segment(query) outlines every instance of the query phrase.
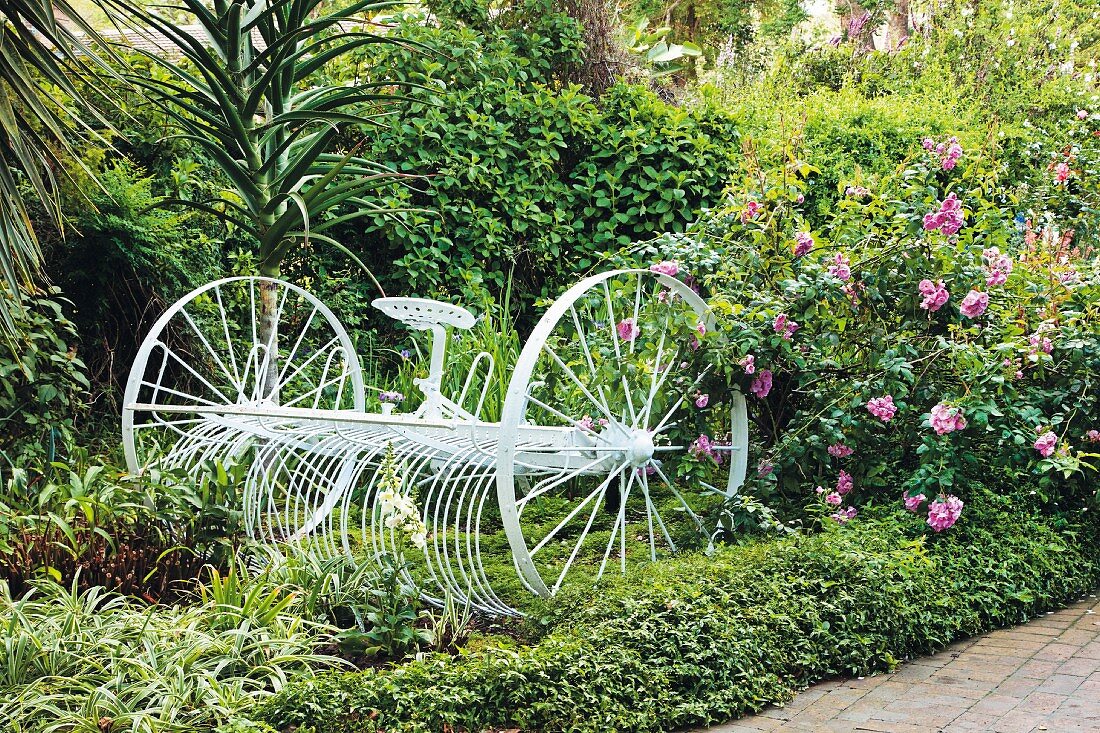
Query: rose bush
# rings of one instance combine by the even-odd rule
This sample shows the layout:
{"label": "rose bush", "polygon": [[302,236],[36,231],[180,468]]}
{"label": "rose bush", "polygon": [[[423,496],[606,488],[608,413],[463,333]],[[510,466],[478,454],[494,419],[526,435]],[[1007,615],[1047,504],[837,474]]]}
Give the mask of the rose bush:
{"label": "rose bush", "polygon": [[991,466],[1040,476],[1037,485],[1050,501],[1078,500],[1093,495],[1098,450],[1089,438],[1100,426],[1100,271],[1094,239],[1097,198],[1093,171],[1100,160],[1100,137],[1082,132],[1092,118],[1069,114],[1059,138],[1052,135],[1025,177],[999,160],[997,145],[965,150],[956,139],[913,141],[912,156],[893,173],[874,180],[839,183],[843,195],[834,213],[816,231],[810,228],[803,201],[816,168],[792,154],[784,166],[768,168],[747,157],[745,182],[731,188],[726,207],[708,213],[686,234],[665,236],[636,248],[632,254],[672,262],[701,282],[720,318],[720,332],[703,349],[716,377],[737,383],[750,398],[758,457],[771,470],[751,472],[748,490],[760,498],[821,506],[838,521],[848,521],[858,504],[883,494],[923,514],[934,531],[948,530],[962,515],[967,487],[955,479],[966,467]]}

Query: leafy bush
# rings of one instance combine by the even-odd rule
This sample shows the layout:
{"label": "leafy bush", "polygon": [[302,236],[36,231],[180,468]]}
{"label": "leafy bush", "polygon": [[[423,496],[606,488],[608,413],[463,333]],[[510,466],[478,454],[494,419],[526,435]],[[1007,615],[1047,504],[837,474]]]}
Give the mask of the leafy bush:
{"label": "leafy bush", "polygon": [[[489,15],[482,3],[463,4],[459,11],[440,8],[440,20],[410,11],[396,17],[400,36],[446,53],[428,54],[405,48],[371,48],[345,72],[351,77],[361,65],[395,68],[401,79],[421,85],[396,114],[396,121],[369,136],[370,154],[406,174],[423,177],[393,191],[386,204],[404,211],[374,220],[365,230],[346,228],[338,237],[380,274],[383,285],[405,292],[462,292],[462,271],[471,270],[493,290],[501,290],[514,272],[517,303],[526,307],[534,297],[555,292],[578,271],[592,266],[606,249],[660,231],[684,229],[700,209],[717,202],[740,145],[734,120],[718,108],[689,112],[669,105],[642,87],[618,86],[598,104],[575,87],[558,84],[556,71],[575,58],[580,38],[576,23],[563,14],[544,12],[543,3],[531,1]],[[323,253],[318,255],[330,272],[339,272],[340,264]]]}
{"label": "leafy bush", "polygon": [[[77,339],[73,323],[66,318],[57,287],[30,293],[18,293],[23,306],[12,311],[18,335],[18,341],[0,349],[0,475],[6,466],[36,465],[62,457],[72,437],[76,419],[80,416],[89,383],[85,371],[85,365],[76,355]],[[0,298],[13,298],[11,291],[0,289]]]}
{"label": "leafy bush", "polygon": [[323,677],[295,684],[256,707],[250,717],[284,731],[423,731],[520,727],[525,730],[654,731],[715,722],[789,699],[799,687],[835,674],[862,674],[891,668],[908,655],[933,651],[958,637],[1026,618],[1079,596],[1100,580],[1095,554],[1100,538],[1094,526],[1074,534],[1057,532],[1030,507],[976,488],[970,492],[976,511],[962,520],[956,534],[922,537],[918,524],[881,512],[876,519],[823,532],[721,550],[712,557],[685,557],[650,567],[646,574],[559,600],[538,619],[547,634],[536,646],[515,651],[499,649],[471,652],[455,659],[431,658],[387,670]]}
{"label": "leafy bush", "polygon": [[66,585],[75,583],[82,590],[96,586],[153,600],[177,595],[180,580],[191,579],[206,562],[222,566],[232,558],[240,540],[243,516],[239,488],[244,468],[213,465],[197,481],[155,471],[136,478],[112,465],[80,454],[69,464],[56,461],[39,474],[16,468],[8,474],[0,500],[0,576],[18,596],[36,580],[47,576]]}
{"label": "leafy bush", "polygon": [[93,187],[82,193],[81,205],[71,204],[77,214],[71,216],[74,232],[51,245],[47,258],[50,275],[77,305],[73,315],[96,382],[110,389],[122,384],[142,337],[164,308],[149,305],[169,303],[195,287],[221,275],[221,247],[193,214],[176,212],[155,206],[160,200],[152,179],[136,166],[123,159],[104,166],[98,177],[101,188]]}
{"label": "leafy bush", "polygon": [[[748,490],[766,501],[779,494],[797,508],[811,501],[815,486],[834,502],[856,486],[848,500],[900,489],[933,501],[966,491],[957,478],[968,466],[991,465],[1039,477],[1039,487],[1056,499],[1085,500],[1096,492],[1088,480],[1100,448],[1100,394],[1091,385],[1100,365],[1100,269],[1094,255],[1097,199],[1093,172],[1100,139],[1084,133],[1092,121],[1074,116],[1063,122],[1061,135],[1033,153],[1030,171],[1021,185],[1006,188],[997,146],[970,148],[945,139],[910,142],[910,156],[893,174],[840,185],[846,195],[816,229],[805,211],[814,170],[792,142],[790,159],[780,168],[749,167],[744,183],[730,191],[730,205],[707,215],[685,236],[666,236],[635,250],[649,259],[677,260],[710,286],[724,337],[707,346],[714,374],[739,383],[752,402],[760,462]],[[892,402],[897,414],[878,408],[879,401]]]}

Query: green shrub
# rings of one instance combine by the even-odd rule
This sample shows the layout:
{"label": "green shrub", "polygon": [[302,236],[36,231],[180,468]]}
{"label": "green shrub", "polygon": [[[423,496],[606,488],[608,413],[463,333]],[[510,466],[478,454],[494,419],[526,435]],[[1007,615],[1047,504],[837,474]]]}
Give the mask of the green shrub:
{"label": "green shrub", "polygon": [[[65,315],[57,287],[31,293],[19,292],[22,307],[13,311],[18,338],[11,349],[7,343],[0,348],[0,475],[9,467],[41,464],[64,456],[73,433],[76,419],[81,415],[89,384],[84,364],[76,355],[78,341],[73,324]],[[10,291],[0,287],[0,298],[13,298]]]}
{"label": "green shrub", "polygon": [[193,288],[221,275],[221,245],[202,229],[195,214],[154,207],[160,199],[153,180],[134,164],[122,159],[105,166],[98,176],[100,185],[83,192],[87,198],[70,201],[72,233],[65,239],[53,243],[46,257],[50,276],[76,304],[73,317],[96,382],[121,388],[141,338],[163,308],[150,308],[150,303],[170,303]]}
{"label": "green shrub", "polygon": [[[661,231],[682,231],[701,208],[717,204],[740,147],[734,118],[716,106],[687,111],[668,104],[645,88],[620,85],[598,102],[583,94],[578,86],[560,84],[558,71],[577,57],[579,38],[576,22],[560,14],[542,12],[543,2],[530,0],[492,14],[476,12],[482,3],[464,3],[460,11],[440,9],[440,22],[421,13],[406,12],[397,17],[400,36],[446,52],[432,55],[404,48],[371,48],[345,72],[349,79],[361,65],[395,68],[399,77],[417,85],[390,124],[369,135],[370,155],[404,173],[421,177],[391,191],[386,203],[403,211],[341,230],[337,237],[377,272],[384,286],[402,293],[462,293],[464,271],[471,271],[498,293],[514,272],[516,303],[525,308],[538,296],[555,293],[600,259],[606,250]],[[329,273],[341,273],[341,256],[304,252],[304,268],[319,259]]]}
{"label": "green shrub", "polygon": [[923,537],[918,523],[889,512],[851,526],[833,526],[817,536],[798,536],[721,550],[712,557],[686,557],[653,566],[643,575],[613,582],[582,596],[559,598],[536,619],[547,635],[536,645],[526,649],[477,651],[454,659],[436,657],[386,670],[328,676],[297,683],[253,709],[252,717],[281,730],[349,732],[506,728],[554,731],[661,731],[722,720],[789,699],[799,688],[828,676],[890,669],[907,656],[936,650],[956,638],[1027,618],[1080,596],[1100,580],[1094,553],[1099,546],[1097,531],[1057,532],[1029,506],[974,488],[971,511],[952,535]]}
{"label": "green shrub", "polygon": [[162,599],[178,595],[180,581],[191,579],[206,562],[221,566],[235,555],[242,531],[241,484],[246,466],[225,467],[213,463],[196,478],[151,470],[140,476],[131,476],[102,458],[89,458],[86,451],[78,450],[68,463],[56,461],[37,472],[18,468],[0,474],[0,580],[16,595],[22,594],[38,579],[48,576],[65,585],[74,584],[82,590],[96,586],[149,599]]}

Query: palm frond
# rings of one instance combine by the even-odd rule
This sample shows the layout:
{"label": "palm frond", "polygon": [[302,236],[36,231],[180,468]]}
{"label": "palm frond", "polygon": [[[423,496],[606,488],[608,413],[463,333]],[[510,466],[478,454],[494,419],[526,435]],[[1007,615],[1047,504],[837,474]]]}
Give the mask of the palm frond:
{"label": "palm frond", "polygon": [[0,297],[0,338],[11,345],[15,336],[13,315],[20,306],[17,292],[28,287],[40,270],[40,248],[32,225],[31,202],[35,200],[60,229],[61,215],[57,200],[55,171],[62,159],[71,156],[74,140],[90,133],[92,127],[87,120],[103,125],[103,121],[85,101],[73,81],[74,75],[87,74],[103,63],[87,46],[99,37],[66,0],[8,0],[0,10],[0,296],[7,292],[10,297]]}

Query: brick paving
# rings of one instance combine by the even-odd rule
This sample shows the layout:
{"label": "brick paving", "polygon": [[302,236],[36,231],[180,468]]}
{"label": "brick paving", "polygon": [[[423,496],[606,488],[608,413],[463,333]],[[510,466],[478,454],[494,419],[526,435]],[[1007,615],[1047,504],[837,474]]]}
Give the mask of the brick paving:
{"label": "brick paving", "polygon": [[756,715],[707,729],[707,733],[758,733],[762,731],[791,731],[913,733],[981,731],[992,733],[1029,733],[1033,731],[1100,733],[1100,601],[1095,594],[1069,608],[1042,616],[1023,626],[1001,630],[953,644],[936,655],[902,664],[896,672],[855,679],[830,681],[810,687],[785,706],[769,708]]}

